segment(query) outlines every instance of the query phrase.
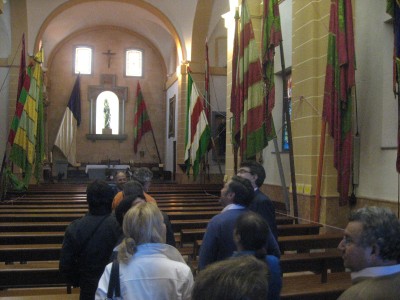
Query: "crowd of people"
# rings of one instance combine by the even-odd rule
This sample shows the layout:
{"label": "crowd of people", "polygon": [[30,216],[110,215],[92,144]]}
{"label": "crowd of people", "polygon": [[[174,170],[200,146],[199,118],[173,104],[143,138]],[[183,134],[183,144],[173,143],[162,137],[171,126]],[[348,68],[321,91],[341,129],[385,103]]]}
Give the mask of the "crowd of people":
{"label": "crowd of people", "polygon": [[[265,179],[265,171],[262,165],[254,161],[246,161],[241,164],[237,175],[233,176],[221,189],[220,203],[223,207],[221,213],[213,217],[207,225],[199,255],[198,273],[195,279],[190,268],[175,246],[174,234],[168,215],[157,208],[157,201],[148,194],[153,175],[148,168],[139,168],[133,172],[132,177],[128,182],[124,171],[115,175],[116,186],[97,180],[87,186],[87,199],[89,211],[85,216],[72,222],[66,229],[60,260],[60,269],[69,284],[80,287],[80,299],[159,299],[230,299],[279,299],[282,286],[282,276],[279,261],[281,255],[277,241],[278,234],[273,203],[260,189]],[[400,223],[395,214],[387,208],[368,207],[352,212],[338,248],[342,253],[344,266],[351,271],[353,285],[340,296],[339,300],[354,299],[398,299],[400,294]]]}

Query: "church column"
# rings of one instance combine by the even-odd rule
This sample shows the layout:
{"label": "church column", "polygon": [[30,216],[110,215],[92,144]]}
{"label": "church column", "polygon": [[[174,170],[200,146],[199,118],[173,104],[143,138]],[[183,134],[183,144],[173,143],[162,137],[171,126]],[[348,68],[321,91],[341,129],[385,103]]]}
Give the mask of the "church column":
{"label": "church column", "polygon": [[[292,57],[292,78],[293,82],[292,111],[292,126],[299,212],[300,217],[307,219],[313,219],[319,152],[325,77],[330,11],[330,1],[310,1],[305,5],[304,1],[293,0],[292,41],[293,48]],[[327,134],[326,139],[321,194],[321,209],[320,222],[337,226],[345,224],[347,217],[348,207],[339,207],[338,203],[337,182],[337,172],[333,165],[333,139]]]}

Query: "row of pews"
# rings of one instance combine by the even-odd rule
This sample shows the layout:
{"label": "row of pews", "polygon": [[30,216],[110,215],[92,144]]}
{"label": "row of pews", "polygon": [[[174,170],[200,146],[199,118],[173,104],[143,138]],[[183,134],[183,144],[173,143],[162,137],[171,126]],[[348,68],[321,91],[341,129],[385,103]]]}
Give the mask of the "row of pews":
{"label": "row of pews", "polygon": [[[57,295],[57,299],[78,299],[79,289],[72,289],[66,286],[64,279],[58,271],[58,261],[65,229],[71,221],[84,215],[88,211],[85,194],[86,186],[77,184],[51,184],[31,187],[25,195],[11,194],[10,199],[0,204],[0,297],[10,297],[15,300],[22,299],[29,300],[28,295],[37,294],[44,300],[46,295]],[[295,224],[294,219],[284,213],[277,212],[277,219],[279,238],[278,242],[282,253],[281,264],[283,279],[282,299],[336,299],[351,283],[349,274],[344,272],[342,260],[336,248],[342,237],[342,232],[321,233],[325,231],[320,224]],[[159,208],[169,215],[175,235],[178,248],[196,275],[199,250],[208,221],[222,209],[218,201],[221,185],[196,185],[154,184],[149,193],[157,200]],[[277,203],[276,207],[281,210],[285,206]]]}

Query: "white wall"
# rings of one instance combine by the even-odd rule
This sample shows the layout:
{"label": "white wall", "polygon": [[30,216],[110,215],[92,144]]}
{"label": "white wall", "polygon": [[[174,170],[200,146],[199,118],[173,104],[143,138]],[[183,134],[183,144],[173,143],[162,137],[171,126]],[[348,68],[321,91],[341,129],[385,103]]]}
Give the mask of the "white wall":
{"label": "white wall", "polygon": [[392,90],[392,58],[393,40],[392,25],[384,22],[389,16],[385,13],[386,7],[386,1],[366,0],[356,1],[355,10],[355,41],[357,68],[356,75],[357,93],[359,108],[359,124],[361,140],[360,169],[360,183],[356,194],[360,197],[397,201],[398,195],[398,175],[395,168],[396,160],[396,150],[381,148],[389,143],[396,146],[397,140],[397,102],[394,98]]}

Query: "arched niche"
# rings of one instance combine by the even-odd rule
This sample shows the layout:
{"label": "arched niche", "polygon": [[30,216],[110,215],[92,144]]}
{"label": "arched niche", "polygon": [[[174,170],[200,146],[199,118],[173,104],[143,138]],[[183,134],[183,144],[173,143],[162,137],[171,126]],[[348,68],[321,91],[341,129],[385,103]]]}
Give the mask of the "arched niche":
{"label": "arched niche", "polygon": [[[90,102],[89,123],[89,134],[86,135],[88,139],[93,141],[100,140],[117,140],[121,141],[126,140],[127,136],[125,133],[125,102],[127,99],[128,91],[128,87],[123,87],[115,86],[115,75],[101,75],[101,85],[97,86],[88,86],[88,101]],[[100,134],[96,133],[97,107],[98,103],[97,98],[104,92],[110,92],[116,95],[118,99],[118,123],[118,134],[105,133]]]}

